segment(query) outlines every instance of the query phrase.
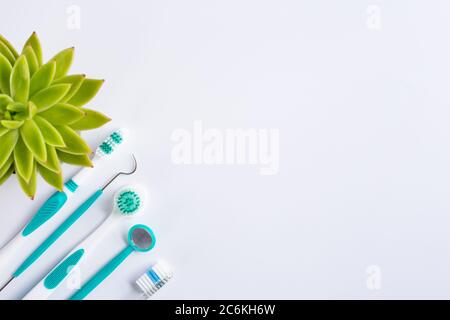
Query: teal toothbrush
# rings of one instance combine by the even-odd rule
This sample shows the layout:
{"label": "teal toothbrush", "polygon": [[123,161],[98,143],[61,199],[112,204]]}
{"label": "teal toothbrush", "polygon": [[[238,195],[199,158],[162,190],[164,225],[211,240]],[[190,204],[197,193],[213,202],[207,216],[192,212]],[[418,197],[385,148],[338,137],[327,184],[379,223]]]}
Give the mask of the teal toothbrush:
{"label": "teal toothbrush", "polygon": [[115,194],[113,211],[103,223],[75,248],[43,279],[23,298],[26,300],[41,300],[48,299],[53,293],[74,270],[85,262],[92,254],[97,246],[117,223],[126,218],[134,217],[142,211],[146,196],[145,190],[137,186],[125,187],[121,189]]}
{"label": "teal toothbrush", "polygon": [[155,245],[156,239],[152,230],[148,227],[144,225],[135,225],[129,230],[128,237],[128,246],[125,248],[117,255],[105,265],[73,295],[71,296],[69,300],[82,300],[101,283],[129,256],[135,251],[140,252],[149,252]]}
{"label": "teal toothbrush", "polygon": [[43,241],[41,245],[19,266],[17,270],[13,273],[12,278],[17,278],[24,272],[37,260],[41,257],[44,252],[64,234],[94,203],[103,195],[104,191],[115,179],[121,175],[130,175],[136,172],[137,168],[137,163],[135,158],[133,154],[134,168],[129,172],[119,172],[112,178],[101,188],[96,191],[71,214],[47,239]]}
{"label": "teal toothbrush", "polygon": [[[79,186],[86,182],[92,172],[92,168],[85,168],[65,183],[63,191],[56,192],[48,199],[31,220],[10,242],[0,249],[0,265],[7,264],[10,258],[23,248],[25,245],[30,243],[30,238],[33,238],[39,228],[54,217],[77,190]],[[126,130],[122,129],[112,133],[99,145],[95,152],[92,162],[94,165],[102,161],[114,151],[118,145],[122,144],[126,135]],[[1,287],[0,291],[4,289],[14,278],[10,278],[8,282]]]}

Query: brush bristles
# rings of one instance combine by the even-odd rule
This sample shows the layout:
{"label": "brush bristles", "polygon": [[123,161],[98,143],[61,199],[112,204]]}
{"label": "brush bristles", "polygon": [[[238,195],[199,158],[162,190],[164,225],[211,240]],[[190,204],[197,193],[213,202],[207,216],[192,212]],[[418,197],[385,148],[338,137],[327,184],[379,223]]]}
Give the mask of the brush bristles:
{"label": "brush bristles", "polygon": [[117,206],[120,211],[123,215],[132,215],[136,213],[139,209],[141,206],[141,198],[140,198],[138,193],[137,193],[132,190],[127,190],[125,191],[120,193],[117,199]]}
{"label": "brush bristles", "polygon": [[159,262],[151,268],[135,282],[140,289],[145,298],[149,299],[153,295],[160,289],[172,278],[173,274],[163,263]]}
{"label": "brush bristles", "polygon": [[146,203],[147,199],[147,194],[146,189],[138,185],[130,185],[122,188],[117,191],[114,196],[114,211],[118,214],[124,217],[130,217],[135,216],[142,212]]}
{"label": "brush bristles", "polygon": [[98,157],[101,157],[112,154],[115,150],[117,146],[123,144],[124,140],[126,137],[126,130],[122,129],[121,129],[114,132],[105,139],[99,146],[96,150],[96,154],[94,154]]}

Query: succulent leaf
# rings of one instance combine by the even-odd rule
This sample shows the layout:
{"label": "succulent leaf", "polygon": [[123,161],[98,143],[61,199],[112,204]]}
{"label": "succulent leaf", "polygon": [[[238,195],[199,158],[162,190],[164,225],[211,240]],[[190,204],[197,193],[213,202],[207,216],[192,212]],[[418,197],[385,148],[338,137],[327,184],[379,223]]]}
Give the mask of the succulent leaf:
{"label": "succulent leaf", "polygon": [[11,102],[13,103],[9,103],[6,108],[8,111],[17,112],[21,112],[26,110],[27,106],[25,103],[15,102]]}
{"label": "succulent leaf", "polygon": [[12,69],[12,65],[11,64],[5,56],[0,53],[0,90],[5,94],[9,95],[10,93],[10,77]]}
{"label": "succulent leaf", "polygon": [[52,82],[53,81],[56,69],[56,64],[53,60],[44,65],[35,73],[31,79],[30,86],[30,96],[32,96],[37,92],[46,88],[49,87]]}
{"label": "succulent leaf", "polygon": [[27,46],[30,46],[34,52],[37,59],[38,65],[39,66],[43,65],[42,64],[43,58],[41,45],[38,37],[36,33],[37,32],[33,32],[31,36],[29,37],[24,46],[24,50]]}
{"label": "succulent leaf", "polygon": [[50,61],[55,61],[56,63],[56,68],[55,79],[58,79],[66,75],[70,68],[72,64],[74,52],[74,48],[73,47],[64,50],[55,55]]}
{"label": "succulent leaf", "polygon": [[29,69],[30,74],[30,78],[39,68],[39,64],[36,55],[31,46],[26,46],[28,47],[25,47],[22,53],[22,54],[26,57]]}
{"label": "succulent leaf", "polygon": [[89,79],[83,74],[67,75],[74,57],[74,48],[65,49],[57,54],[45,64],[42,63],[43,59],[41,44],[35,32],[27,40],[23,47],[20,55],[8,41],[0,35],[0,185],[15,173],[21,187],[27,195],[33,198],[36,191],[37,176],[38,172],[47,183],[61,190],[63,186],[62,162],[78,166],[92,167],[93,165],[88,155],[92,152],[89,146],[80,135],[80,131],[98,128],[108,122],[110,118],[100,112],[82,107],[95,96],[103,84],[104,80]]}
{"label": "succulent leaf", "polygon": [[58,150],[57,149],[57,153],[60,160],[66,163],[85,167],[93,167],[93,165],[89,157],[85,154],[80,154],[82,155],[68,153]]}
{"label": "succulent leaf", "polygon": [[0,138],[8,132],[9,132],[9,129],[0,127]]}
{"label": "succulent leaf", "polygon": [[17,103],[12,103],[7,106],[7,110],[14,113],[14,119],[18,121],[22,121],[32,119],[36,113],[36,108],[32,102],[27,103],[29,104]]}
{"label": "succulent leaf", "polygon": [[57,84],[51,86],[36,93],[30,100],[37,106],[38,112],[42,112],[50,108],[61,100],[61,99],[70,89],[70,84]]}
{"label": "succulent leaf", "polygon": [[12,120],[1,120],[0,123],[2,126],[8,129],[17,129],[21,127],[23,125],[24,121]]}
{"label": "succulent leaf", "polygon": [[[20,185],[22,189],[28,197],[29,196],[33,200],[36,192],[37,183],[36,172],[36,165],[33,165],[33,167],[30,179],[28,181],[21,176],[20,174],[16,174],[17,177]],[[18,171],[17,166],[16,167],[16,171]]]}
{"label": "succulent leaf", "polygon": [[52,185],[52,186],[61,191],[63,190],[63,180],[62,173],[60,172],[55,172],[43,166],[38,164],[38,170],[40,174],[48,184]]}
{"label": "succulent leaf", "polygon": [[33,118],[36,114],[37,112],[37,108],[33,102],[32,104],[31,100],[28,104],[28,108],[27,108],[29,119]]}
{"label": "succulent leaf", "polygon": [[0,36],[0,42],[1,42],[8,48],[15,58],[17,58],[19,56],[17,52],[13,46],[12,46],[8,40],[1,35]]}
{"label": "succulent leaf", "polygon": [[6,110],[3,114],[3,119],[12,120],[12,116],[10,111]]}
{"label": "succulent leaf", "polygon": [[100,112],[89,109],[84,108],[80,110],[82,110],[85,112],[85,116],[76,122],[71,124],[70,125],[71,128],[78,131],[89,130],[95,129],[100,127],[102,126],[111,120],[110,118]]}
{"label": "succulent leaf", "polygon": [[20,137],[17,142],[16,146],[14,150],[14,159],[15,165],[19,175],[21,175],[26,182],[30,180],[34,164],[33,155],[29,149],[26,146]]}
{"label": "succulent leaf", "polygon": [[40,130],[43,135],[45,142],[50,145],[57,147],[64,147],[66,146],[64,142],[63,138],[57,129],[49,122],[43,118],[39,116],[35,116],[34,119]]}
{"label": "succulent leaf", "polygon": [[0,177],[0,185],[1,185],[6,181],[7,181],[10,176],[11,176],[14,171],[14,165],[11,165],[7,171],[4,175]]}
{"label": "succulent leaf", "polygon": [[97,93],[100,89],[104,82],[104,80],[90,79],[85,79],[78,90],[74,95],[68,102],[69,104],[80,107],[84,105],[90,101]]}
{"label": "succulent leaf", "polygon": [[11,65],[15,64],[16,58],[12,52],[11,51],[6,44],[0,41],[0,54],[1,54],[7,58]]}
{"label": "succulent leaf", "polygon": [[62,103],[66,102],[73,97],[73,96],[79,89],[86,77],[85,75],[68,75],[70,76],[66,76],[54,81],[55,85],[56,84],[62,83],[71,84],[71,88],[69,91],[61,100]]}
{"label": "succulent leaf", "polygon": [[55,125],[65,125],[70,124],[76,122],[81,119],[85,116],[85,112],[79,108],[76,107],[69,104],[59,103],[51,108],[43,112],[39,115],[44,118],[50,122]]}
{"label": "succulent leaf", "polygon": [[[16,114],[15,113],[14,119],[16,120],[8,120],[11,121],[22,122],[26,120],[29,120],[30,118],[27,111],[22,111],[24,112],[20,112]],[[20,123],[17,123],[18,127],[17,128],[21,126],[24,123],[18,124]]]}
{"label": "succulent leaf", "polygon": [[44,162],[47,160],[47,156],[45,142],[44,138],[39,128],[34,120],[26,120],[20,128],[20,134],[25,144],[32,153],[33,153],[34,157],[40,161]]}
{"label": "succulent leaf", "polygon": [[0,111],[4,111],[9,104],[13,103],[13,100],[6,94],[0,94]]}
{"label": "succulent leaf", "polygon": [[7,133],[0,137],[0,167],[2,167],[6,162],[12,153],[17,142],[19,136],[17,130],[9,130]]}
{"label": "succulent leaf", "polygon": [[13,156],[10,156],[8,160],[6,162],[1,168],[0,166],[0,177],[1,177],[8,171],[12,164],[13,164],[14,160]]}
{"label": "succulent leaf", "polygon": [[25,56],[21,55],[17,60],[15,64],[12,69],[10,79],[10,90],[11,96],[15,101],[22,102],[26,103],[28,100],[30,80],[30,77],[27,60]]}
{"label": "succulent leaf", "polygon": [[55,147],[54,147],[50,145],[46,145],[47,151],[47,161],[43,162],[38,161],[40,165],[41,165],[54,172],[59,173],[61,172],[61,168],[60,163]]}
{"label": "succulent leaf", "polygon": [[90,148],[86,143],[74,130],[67,126],[55,126],[63,138],[66,145],[66,147],[58,149],[64,152],[76,154],[88,154],[92,152]]}

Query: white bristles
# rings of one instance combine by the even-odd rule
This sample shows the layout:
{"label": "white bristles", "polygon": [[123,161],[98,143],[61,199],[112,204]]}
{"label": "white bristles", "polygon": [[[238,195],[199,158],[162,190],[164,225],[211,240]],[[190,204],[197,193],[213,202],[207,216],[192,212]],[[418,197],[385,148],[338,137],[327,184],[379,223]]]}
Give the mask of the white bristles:
{"label": "white bristles", "polygon": [[128,134],[128,130],[123,128],[118,130],[117,130],[110,134],[97,148],[95,152],[95,156],[99,158],[106,156],[111,154],[116,150],[117,146],[122,145],[127,138]]}
{"label": "white bristles", "polygon": [[143,295],[147,300],[161,288],[171,279],[173,275],[170,269],[162,262],[158,262],[158,263],[154,265],[144,274],[136,281],[137,285],[142,292]]}

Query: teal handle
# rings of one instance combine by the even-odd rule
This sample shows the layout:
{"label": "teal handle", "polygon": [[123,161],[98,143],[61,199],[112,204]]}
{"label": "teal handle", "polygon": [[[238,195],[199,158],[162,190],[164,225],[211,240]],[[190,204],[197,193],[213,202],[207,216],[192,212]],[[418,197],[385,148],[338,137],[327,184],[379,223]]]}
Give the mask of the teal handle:
{"label": "teal handle", "polygon": [[66,202],[68,197],[64,192],[55,192],[43,205],[32,219],[27,225],[21,234],[25,237],[31,234],[47,221],[55,215],[63,206]]}
{"label": "teal handle", "polygon": [[103,189],[99,189],[93,194],[71,214],[50,236],[25,260],[13,274],[14,277],[18,277],[34,263],[50,246],[54,243],[90,208],[103,193]]}
{"label": "teal handle", "polygon": [[[68,197],[66,193],[61,191],[58,191],[53,194],[44,204],[38,211],[32,219],[27,225],[21,234],[25,237],[29,235],[35,231],[47,221],[55,215],[64,205],[67,201]],[[66,189],[73,193],[78,189],[78,184],[71,179],[64,184]]]}
{"label": "teal handle", "polygon": [[50,289],[55,289],[69,274],[72,268],[76,266],[84,254],[84,249],[79,249],[68,257],[62,262],[45,278],[44,283],[45,288]]}
{"label": "teal handle", "polygon": [[129,256],[134,250],[131,246],[128,246],[117,255],[101,269],[73,295],[68,300],[82,300],[100,284],[104,280]]}

